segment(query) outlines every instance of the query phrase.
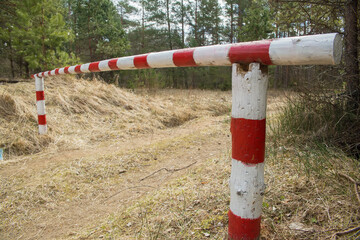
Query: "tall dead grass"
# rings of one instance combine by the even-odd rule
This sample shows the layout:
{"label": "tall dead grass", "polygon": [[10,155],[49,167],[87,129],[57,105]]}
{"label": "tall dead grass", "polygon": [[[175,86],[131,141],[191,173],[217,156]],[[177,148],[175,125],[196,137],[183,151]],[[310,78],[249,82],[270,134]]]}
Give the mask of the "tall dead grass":
{"label": "tall dead grass", "polygon": [[277,122],[277,134],[280,135],[285,133],[295,141],[300,144],[307,142],[323,143],[338,147],[348,154],[360,159],[360,109],[352,111],[348,110],[346,106],[347,100],[347,96],[343,94],[339,94],[340,91],[330,90],[321,87],[314,89],[304,89],[288,98],[287,105],[282,108],[282,113]]}
{"label": "tall dead grass", "polygon": [[45,148],[55,150],[61,149],[78,148],[109,139],[124,138],[131,135],[146,133],[159,129],[178,126],[187,121],[206,115],[220,115],[230,111],[228,98],[229,94],[220,91],[216,94],[211,96],[200,90],[188,90],[185,95],[183,90],[169,90],[157,91],[156,95],[146,91],[136,93],[107,84],[97,80],[88,81],[70,76],[49,78],[45,80],[45,92],[47,119],[49,130],[47,135],[41,137],[37,132],[37,118],[33,83],[22,83],[0,86],[0,148],[4,149],[6,159],[15,155],[21,155],[39,152]]}

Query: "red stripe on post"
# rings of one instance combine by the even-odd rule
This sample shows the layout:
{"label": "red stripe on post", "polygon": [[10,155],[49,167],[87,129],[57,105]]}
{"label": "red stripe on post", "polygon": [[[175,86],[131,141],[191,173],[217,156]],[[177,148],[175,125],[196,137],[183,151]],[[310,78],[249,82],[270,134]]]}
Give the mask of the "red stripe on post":
{"label": "red stripe on post", "polygon": [[193,57],[194,49],[187,49],[183,50],[175,51],[173,54],[173,60],[174,64],[178,67],[186,67],[197,66],[195,61]]}
{"label": "red stripe on post", "polygon": [[67,74],[69,74],[69,70],[68,72],[69,67],[65,67],[64,69],[64,73]]}
{"label": "red stripe on post", "polygon": [[94,63],[90,63],[89,66],[89,71],[94,72],[99,72],[100,71],[99,66],[99,62],[92,62]]}
{"label": "red stripe on post", "polygon": [[228,232],[228,239],[235,240],[254,240],[259,239],[260,235],[260,229],[261,217],[260,217],[256,219],[247,219],[237,216],[230,210],[229,209],[228,215],[229,219]]}
{"label": "red stripe on post", "polygon": [[115,70],[119,70],[119,68],[117,66],[117,62],[118,58],[114,59],[109,60],[108,65],[110,69]]}
{"label": "red stripe on post", "polygon": [[150,68],[150,67],[147,62],[147,54],[143,55],[141,55],[135,56],[133,62],[134,60],[134,66],[139,69]]}
{"label": "red stripe on post", "polygon": [[46,72],[48,73],[48,76],[51,76],[51,71]]}
{"label": "red stripe on post", "polygon": [[59,68],[55,69],[55,75],[59,75],[59,69],[57,69]]}
{"label": "red stripe on post", "polygon": [[272,40],[262,40],[264,41],[259,41],[248,43],[240,43],[235,45],[230,48],[228,56],[232,64],[233,63],[247,63],[258,62],[267,65],[271,65],[272,63],[269,54],[269,49],[271,41]]}
{"label": "red stripe on post", "polygon": [[46,115],[38,115],[38,124],[41,125],[46,125]]}
{"label": "red stripe on post", "polygon": [[247,164],[256,164],[264,162],[265,148],[265,139],[266,119],[258,120],[254,120],[239,118],[232,118],[231,121],[232,145],[232,158]]}
{"label": "red stripe on post", "polygon": [[38,101],[45,100],[44,93],[44,91],[36,91],[36,100]]}
{"label": "red stripe on post", "polygon": [[80,71],[81,65],[77,65],[74,69],[75,72],[78,73],[82,73],[81,69]]}

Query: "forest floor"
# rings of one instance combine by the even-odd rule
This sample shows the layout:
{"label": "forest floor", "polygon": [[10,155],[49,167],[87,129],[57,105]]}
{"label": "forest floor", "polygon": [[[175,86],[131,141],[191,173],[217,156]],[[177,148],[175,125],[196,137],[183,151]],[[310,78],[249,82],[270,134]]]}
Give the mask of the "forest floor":
{"label": "forest floor", "polygon": [[[58,78],[45,83],[49,132],[46,136],[37,136],[33,87],[29,82],[0,86],[0,128],[2,137],[0,144],[5,150],[5,160],[0,163],[0,239],[225,239],[227,232],[227,214],[229,203],[228,179],[230,175],[231,151],[230,118],[231,92],[188,90],[139,90],[132,92],[99,82],[70,78]],[[278,91],[269,91],[267,116],[268,120],[267,163],[265,172],[267,187],[263,205],[262,239],[335,239],[335,233],[358,226],[360,222],[359,209],[352,183],[337,174],[342,173],[356,178],[359,166],[358,162],[337,153],[331,149],[309,149],[309,146],[299,147],[275,136],[276,120],[286,102],[286,93]]]}

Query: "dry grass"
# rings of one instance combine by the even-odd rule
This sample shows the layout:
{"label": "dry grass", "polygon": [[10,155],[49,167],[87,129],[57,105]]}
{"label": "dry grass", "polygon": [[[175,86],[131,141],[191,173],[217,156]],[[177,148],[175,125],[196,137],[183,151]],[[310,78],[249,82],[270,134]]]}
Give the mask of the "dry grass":
{"label": "dry grass", "polygon": [[[175,137],[171,140],[167,139],[156,143],[126,151],[104,153],[100,157],[96,156],[79,157],[67,162],[52,165],[46,169],[41,169],[35,172],[25,172],[21,174],[0,178],[0,218],[4,220],[0,222],[0,238],[9,239],[23,235],[26,239],[31,237],[31,229],[36,226],[29,226],[29,222],[35,222],[41,226],[47,221],[54,221],[56,214],[63,215],[63,206],[67,209],[77,208],[82,210],[89,210],[85,207],[76,205],[94,204],[95,209],[113,211],[105,208],[107,201],[117,194],[120,187],[120,192],[128,187],[149,185],[149,183],[136,183],[144,176],[142,172],[149,165],[165,163],[170,158],[179,159],[185,149],[197,142],[205,142],[216,135],[212,132],[200,134],[193,134],[182,137]],[[81,222],[86,220],[75,219],[77,225]],[[65,216],[69,217],[73,212],[69,211]],[[117,203],[110,208],[117,209]],[[134,198],[131,194],[123,197]],[[158,181],[154,181],[155,187]]]}
{"label": "dry grass", "polygon": [[[311,162],[324,161],[321,175],[315,170],[305,170],[304,159],[308,153],[300,152],[296,149],[287,148],[279,154],[270,153],[267,157],[266,173],[267,190],[263,204],[262,239],[330,239],[334,233],[360,225],[360,211],[351,183],[337,176],[336,172],[342,172],[355,177],[358,172],[359,163],[331,150],[327,155],[321,155],[321,150],[311,150]],[[229,154],[223,153],[224,155],[217,157],[210,157],[199,166],[167,184],[157,191],[147,195],[144,199],[135,202],[129,206],[125,206],[98,225],[75,237],[75,239],[195,239],[225,239],[227,232],[227,214],[229,203],[228,179],[230,175]],[[358,235],[352,238],[350,234],[336,239],[358,239]],[[272,145],[268,145],[268,152],[274,152],[269,149]]]}
{"label": "dry grass", "polygon": [[[229,123],[230,92],[164,90],[130,92],[95,81],[75,80],[71,78],[58,78],[46,83],[47,112],[50,129],[48,137],[37,136],[33,86],[25,83],[0,87],[1,129],[4,137],[0,142],[11,155],[41,151],[34,155],[27,155],[28,162],[47,158],[47,150],[61,154],[47,165],[36,165],[32,170],[24,163],[25,168],[0,180],[0,238],[7,239],[170,239],[225,239],[227,232],[227,215],[229,203],[230,150]],[[344,155],[337,149],[311,142],[298,144],[285,134],[280,136],[268,130],[266,165],[265,172],[267,187],[263,205],[262,239],[330,239],[334,233],[360,225],[360,211],[352,183],[337,174],[344,173],[359,181],[359,162]],[[270,90],[269,99],[268,124],[275,124],[280,112],[278,106],[284,106],[284,94]],[[164,167],[171,169],[188,165],[196,160],[196,164],[179,172],[160,171],[143,181],[140,179]],[[74,148],[89,150],[89,154],[78,155],[72,150],[73,156],[63,154]],[[90,150],[92,144],[109,146],[99,148],[97,154]],[[337,239],[359,239],[355,232]],[[135,144],[133,148],[116,148],[123,144]],[[2,164],[0,170],[5,172],[13,166]],[[22,166],[15,163],[14,168]],[[46,150],[40,151],[46,145]]]}
{"label": "dry grass", "polygon": [[156,129],[178,126],[189,120],[206,115],[219,115],[229,112],[229,93],[219,92],[209,98],[208,91],[191,90],[184,96],[182,91],[173,90],[169,91],[159,91],[155,95],[144,91],[139,94],[135,94],[123,89],[94,80],[90,82],[82,79],[76,79],[72,76],[46,79],[45,90],[47,117],[49,129],[49,134],[45,136],[38,136],[37,131],[37,119],[35,101],[34,86],[30,83],[22,83],[0,86],[0,129],[2,137],[0,141],[0,147],[4,149],[6,160],[15,155],[35,153],[47,147],[52,150],[60,150],[78,148],[88,146],[94,143],[110,139],[119,138],[152,132]]}

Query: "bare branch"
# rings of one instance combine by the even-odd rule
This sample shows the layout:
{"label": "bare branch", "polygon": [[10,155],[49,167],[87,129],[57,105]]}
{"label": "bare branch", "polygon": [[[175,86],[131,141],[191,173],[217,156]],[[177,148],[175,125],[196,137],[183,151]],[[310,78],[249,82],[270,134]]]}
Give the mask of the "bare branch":
{"label": "bare branch", "polygon": [[148,178],[161,171],[162,170],[166,170],[168,172],[174,172],[182,170],[187,168],[197,163],[197,161],[194,162],[186,166],[181,168],[170,169],[163,167],[165,168],[161,168],[150,174],[139,180],[142,181]]}

